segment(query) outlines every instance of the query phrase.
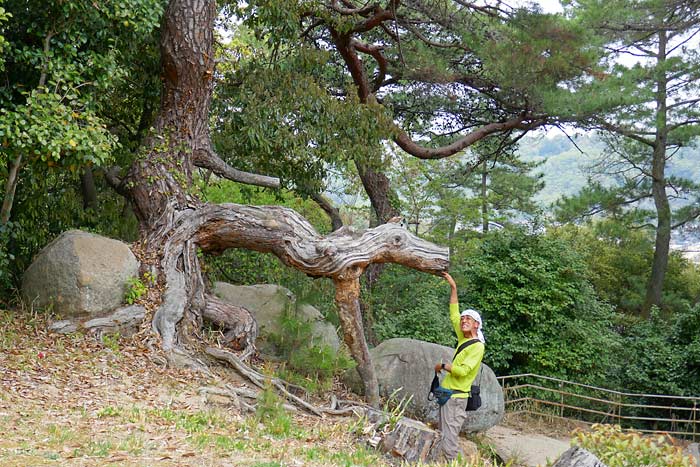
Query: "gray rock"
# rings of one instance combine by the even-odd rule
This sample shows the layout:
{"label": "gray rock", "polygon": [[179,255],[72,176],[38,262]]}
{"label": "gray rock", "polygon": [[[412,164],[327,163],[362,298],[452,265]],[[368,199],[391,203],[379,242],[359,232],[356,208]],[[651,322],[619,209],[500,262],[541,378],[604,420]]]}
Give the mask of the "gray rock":
{"label": "gray rock", "polygon": [[551,467],[608,467],[603,463],[594,455],[585,449],[578,447],[572,447],[561,455],[559,459]]}
{"label": "gray rock", "polygon": [[48,328],[50,331],[62,334],[69,334],[77,331],[78,327],[78,324],[70,320],[59,320],[61,321],[56,321],[49,324]]}
{"label": "gray rock", "polygon": [[319,310],[309,304],[298,304],[296,308],[297,315],[303,320],[307,322],[311,322],[313,335],[321,344],[326,345],[333,349],[334,351],[338,351],[340,347],[340,343],[336,329],[331,323],[325,320]]}
{"label": "gray rock", "polygon": [[24,274],[22,286],[22,295],[28,305],[42,307],[53,305],[53,312],[64,318],[79,316],[94,316],[116,309],[123,303],[127,280],[138,276],[139,264],[127,245],[120,241],[77,230],[65,231],[39,253]]}
{"label": "gray rock", "polygon": [[316,308],[308,304],[298,304],[294,295],[291,291],[281,286],[269,284],[263,284],[248,286],[237,286],[222,282],[215,282],[213,291],[218,297],[230,304],[247,308],[253,315],[258,323],[259,331],[259,339],[256,345],[265,352],[274,352],[274,348],[268,342],[270,334],[278,334],[282,333],[281,320],[285,313],[289,313],[297,317],[302,321],[311,323],[312,334],[316,343],[325,344],[337,351],[341,345],[336,331],[332,324],[326,321]]}
{"label": "gray rock", "polygon": [[[400,388],[397,394],[397,398],[412,397],[411,401],[407,408],[406,414],[425,422],[438,423],[438,406],[436,402],[427,400],[430,384],[434,375],[434,367],[437,362],[450,362],[454,352],[453,348],[417,340],[402,338],[388,339],[369,351],[375,367],[381,396],[387,397]],[[461,432],[476,432],[483,431],[499,423],[503,418],[505,409],[503,392],[492,370],[484,363],[477,380],[481,387],[482,407],[476,411],[469,412]],[[360,394],[362,386],[357,371],[353,369],[347,372],[345,382]]]}
{"label": "gray rock", "polygon": [[295,305],[295,296],[287,289],[278,285],[268,284],[262,284],[247,286],[237,286],[222,282],[215,282],[213,288],[213,293],[226,302],[236,306],[240,306],[249,310],[254,316],[258,324],[260,336],[266,336],[272,333],[281,333],[280,318],[285,312],[291,312]]}
{"label": "gray rock", "polygon": [[522,431],[502,425],[497,425],[484,432],[484,439],[498,457],[506,464],[526,466],[549,466],[571,447],[570,439],[560,438],[554,438],[538,433],[527,431]]}

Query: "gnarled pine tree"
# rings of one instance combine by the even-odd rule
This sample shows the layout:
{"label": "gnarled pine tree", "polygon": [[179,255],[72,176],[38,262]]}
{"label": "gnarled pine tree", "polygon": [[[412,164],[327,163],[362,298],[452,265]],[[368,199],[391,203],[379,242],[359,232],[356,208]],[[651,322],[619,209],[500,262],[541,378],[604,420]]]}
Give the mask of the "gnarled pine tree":
{"label": "gnarled pine tree", "polygon": [[236,181],[271,187],[278,186],[278,179],[241,172],[229,166],[215,153],[210,142],[208,123],[215,65],[213,28],[217,10],[215,0],[171,0],[164,17],[161,43],[163,87],[161,105],[151,135],[145,140],[141,153],[123,180],[113,180],[132,201],[139,222],[143,255],[162,288],[160,301],[152,318],[152,329],[160,336],[162,347],[171,362],[177,364],[193,362],[186,348],[195,340],[203,319],[226,320],[225,326],[254,337],[256,330],[255,321],[241,310],[228,306],[208,293],[198,252],[217,252],[230,248],[246,248],[275,254],[286,264],[312,276],[332,278],[336,286],[336,296],[344,339],[357,363],[369,403],[378,404],[378,386],[362,330],[359,302],[359,278],[367,266],[373,263],[394,262],[426,272],[437,273],[447,269],[449,259],[446,249],[421,240],[396,224],[386,224],[356,235],[347,229],[341,229],[323,238],[302,217],[292,210],[273,206],[256,207],[230,204],[214,205],[202,202],[190,190],[196,167],[209,169],[218,175]]}

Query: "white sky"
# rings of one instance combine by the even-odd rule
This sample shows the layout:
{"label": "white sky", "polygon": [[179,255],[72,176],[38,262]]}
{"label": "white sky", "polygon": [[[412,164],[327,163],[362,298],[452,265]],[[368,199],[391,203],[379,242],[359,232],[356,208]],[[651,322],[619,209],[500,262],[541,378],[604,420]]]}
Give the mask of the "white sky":
{"label": "white sky", "polygon": [[513,0],[511,5],[516,6],[530,4],[536,4],[540,6],[545,13],[554,13],[563,12],[563,9],[559,1],[560,0]]}

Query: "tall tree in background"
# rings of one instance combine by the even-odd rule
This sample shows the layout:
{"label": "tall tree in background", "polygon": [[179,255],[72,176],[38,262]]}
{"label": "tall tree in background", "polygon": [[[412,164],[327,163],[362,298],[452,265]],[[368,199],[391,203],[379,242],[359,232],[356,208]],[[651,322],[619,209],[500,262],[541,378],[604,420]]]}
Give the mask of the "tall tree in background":
{"label": "tall tree in background", "polygon": [[673,217],[668,195],[682,197],[698,189],[697,185],[688,181],[670,178],[666,174],[668,162],[681,147],[689,145],[700,132],[700,57],[697,46],[697,36],[700,31],[700,13],[695,2],[675,0],[617,1],[582,0],[572,3],[583,22],[591,25],[605,38],[610,64],[607,73],[602,73],[586,95],[592,101],[608,101],[615,110],[593,115],[587,121],[588,126],[608,133],[610,141],[606,172],[618,177],[621,186],[609,188],[596,183],[573,201],[583,206],[583,210],[592,213],[600,210],[621,211],[626,206],[648,198],[653,199],[655,211],[655,249],[645,301],[641,312],[648,317],[652,306],[661,305],[664,280],[667,269],[672,228],[697,218],[700,214],[697,203],[678,210]]}
{"label": "tall tree in background", "polygon": [[484,141],[475,147],[475,151],[480,153],[479,159],[484,159],[471,176],[465,180],[465,185],[474,192],[481,206],[481,220],[482,232],[488,232],[490,221],[503,223],[509,219],[535,215],[539,210],[533,199],[537,192],[543,188],[542,175],[532,175],[533,170],[540,164],[536,163],[529,163],[519,160],[514,147],[499,145],[495,146],[488,141]]}
{"label": "tall tree in background", "polygon": [[[539,210],[532,197],[543,187],[542,175],[531,175],[532,170],[540,163],[526,163],[518,159],[514,143],[508,141],[504,142],[493,139],[479,142],[450,160],[420,160],[404,154],[397,154],[394,166],[389,174],[399,196],[401,208],[408,226],[418,232],[421,225],[423,233],[436,241],[445,242],[450,246],[459,226],[471,228],[481,226],[482,232],[488,232],[490,221],[507,223],[514,218],[518,219],[536,214]],[[473,167],[474,159],[483,160],[477,167]]]}

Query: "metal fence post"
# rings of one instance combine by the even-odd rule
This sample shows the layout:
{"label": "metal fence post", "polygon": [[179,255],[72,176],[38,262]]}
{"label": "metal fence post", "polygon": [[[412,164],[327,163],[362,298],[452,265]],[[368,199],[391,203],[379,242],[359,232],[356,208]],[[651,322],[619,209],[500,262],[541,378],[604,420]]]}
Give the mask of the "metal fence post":
{"label": "metal fence post", "polygon": [[697,416],[697,399],[693,399],[693,439],[694,443],[696,441],[697,431],[697,425],[698,421]]}
{"label": "metal fence post", "polygon": [[559,415],[562,419],[564,415],[564,401],[563,386],[563,382],[559,382],[560,398],[560,406]]}
{"label": "metal fence post", "polygon": [[617,413],[618,417],[618,424],[621,428],[622,426],[622,418],[621,414],[622,410],[622,394],[617,394],[617,403],[618,407]]}

